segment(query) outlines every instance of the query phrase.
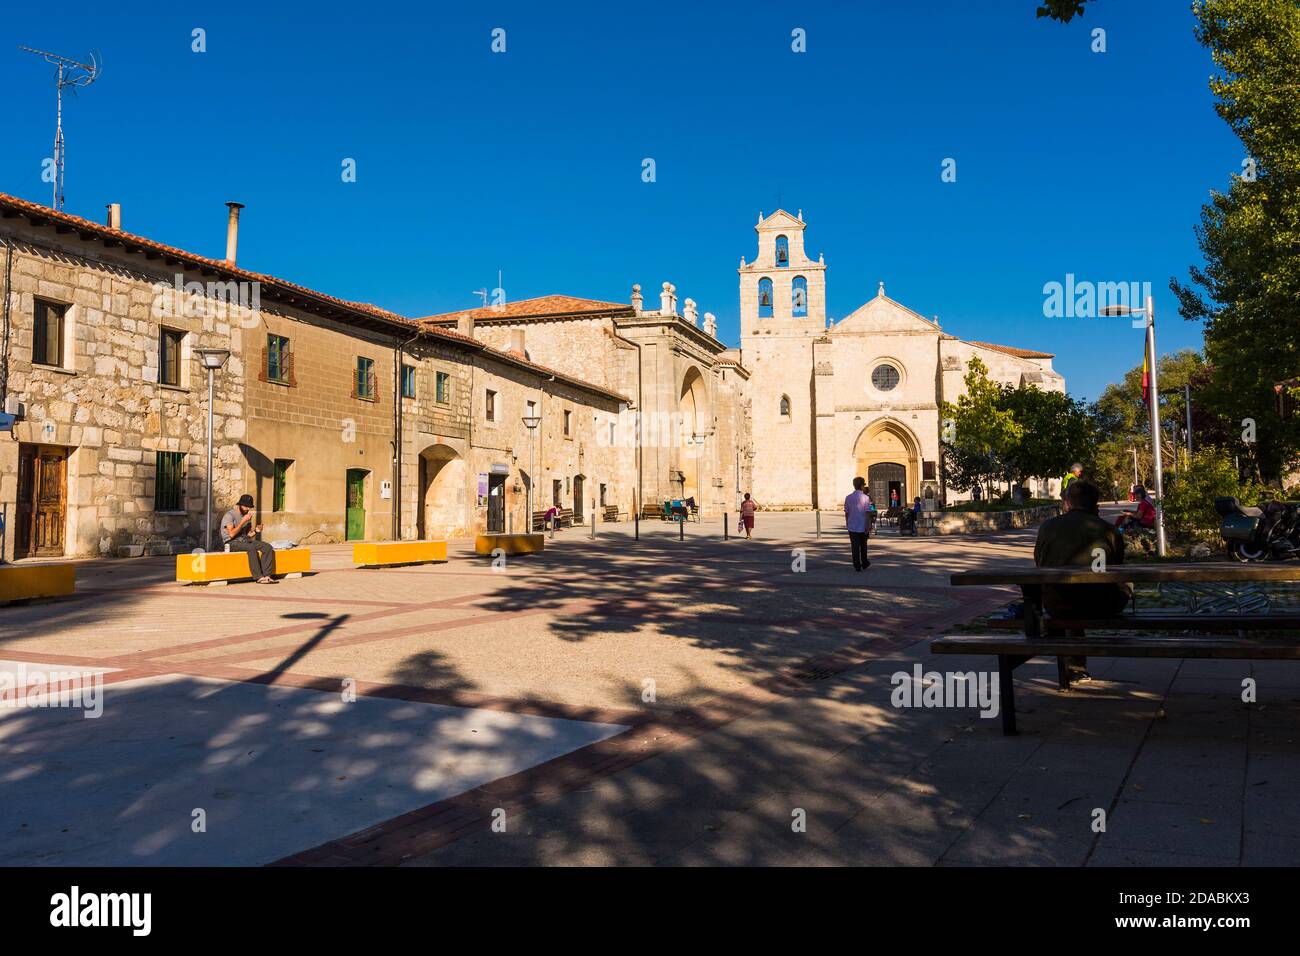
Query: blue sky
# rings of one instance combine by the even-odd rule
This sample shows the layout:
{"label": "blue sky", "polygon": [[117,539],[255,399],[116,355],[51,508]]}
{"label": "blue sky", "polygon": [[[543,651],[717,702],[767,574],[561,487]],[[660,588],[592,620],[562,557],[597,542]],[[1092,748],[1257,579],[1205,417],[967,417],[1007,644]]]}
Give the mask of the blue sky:
{"label": "blue sky", "polygon": [[[501,270],[510,300],[556,292],[626,302],[635,281],[652,297],[664,279],[718,317],[723,341],[738,344],[738,262],[755,252],[758,211],[804,210],[808,253],[827,256],[829,314],[841,319],[886,284],[888,294],[962,337],[1053,351],[1074,395],[1091,399],[1141,358],[1141,334],[1124,319],[1045,319],[1043,284],[1066,279],[1153,283],[1161,352],[1201,345],[1200,327],[1177,316],[1166,282],[1199,260],[1193,234],[1201,203],[1240,169],[1243,149],[1214,113],[1206,82],[1213,65],[1194,39],[1188,0],[1097,0],[1069,26],[1034,18],[1037,0],[775,3],[537,4],[229,3],[182,13],[150,3],[12,5],[0,23],[0,83],[6,92],[0,191],[49,203],[40,163],[51,154],[54,102],[51,68],[15,47],[20,43],[78,56],[97,48],[106,64],[101,80],[66,105],[67,211],[101,221],[106,202],[121,202],[125,229],[202,254],[222,256],[226,199],[245,202],[239,258],[243,266],[414,316],[472,306]],[[491,53],[491,30],[506,29],[506,53]],[[1106,53],[1091,52],[1091,30],[1106,29]],[[790,51],[794,28],[806,30],[807,53]],[[957,182],[941,182],[941,162],[957,160]],[[194,28],[206,30],[207,53],[190,50]],[[357,182],[342,182],[343,159],[357,161]],[[656,162],[657,182],[641,182],[645,157]]]}

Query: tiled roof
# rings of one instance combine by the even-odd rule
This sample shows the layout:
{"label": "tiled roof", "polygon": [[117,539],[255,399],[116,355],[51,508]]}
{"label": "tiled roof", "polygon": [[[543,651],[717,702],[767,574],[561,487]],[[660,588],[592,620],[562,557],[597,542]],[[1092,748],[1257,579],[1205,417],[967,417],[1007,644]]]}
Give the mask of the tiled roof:
{"label": "tiled roof", "polygon": [[[7,211],[10,216],[25,216],[34,221],[44,220],[79,233],[85,238],[97,238],[126,246],[133,246],[197,269],[207,270],[247,281],[257,281],[267,295],[298,296],[405,329],[412,335],[421,334],[453,341],[488,354],[501,361],[534,371],[578,387],[626,402],[628,398],[618,393],[516,356],[450,329],[429,326],[372,304],[342,299],[272,276],[229,265],[224,261],[201,256],[118,229],[0,192],[0,212]],[[565,300],[570,297],[546,297]]]}
{"label": "tiled roof", "polygon": [[976,341],[969,341],[967,344],[1000,352],[1014,357],[1025,358],[1053,358],[1055,353],[1050,353]]}
{"label": "tiled roof", "polygon": [[567,316],[614,312],[631,313],[632,307],[626,303],[615,303],[564,295],[548,295],[506,303],[498,306],[487,306],[422,317],[416,320],[422,324],[454,323],[463,317],[471,317],[476,321],[502,320]]}

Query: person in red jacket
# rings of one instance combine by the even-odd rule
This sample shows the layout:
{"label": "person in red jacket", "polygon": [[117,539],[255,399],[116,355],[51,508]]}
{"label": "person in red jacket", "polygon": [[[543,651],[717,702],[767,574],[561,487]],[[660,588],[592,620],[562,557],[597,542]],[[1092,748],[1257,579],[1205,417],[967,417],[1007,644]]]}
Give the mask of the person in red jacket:
{"label": "person in red jacket", "polygon": [[1135,511],[1125,512],[1118,516],[1115,523],[1118,530],[1123,531],[1131,525],[1136,525],[1142,528],[1153,528],[1155,521],[1156,513],[1144,487],[1139,485],[1134,487],[1134,496],[1139,505]]}

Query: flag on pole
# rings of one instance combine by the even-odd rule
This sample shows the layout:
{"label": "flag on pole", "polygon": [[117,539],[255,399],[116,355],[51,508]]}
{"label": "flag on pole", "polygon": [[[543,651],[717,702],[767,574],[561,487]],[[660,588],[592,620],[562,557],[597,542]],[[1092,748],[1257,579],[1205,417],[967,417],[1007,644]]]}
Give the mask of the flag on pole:
{"label": "flag on pole", "polygon": [[1142,398],[1143,404],[1149,404],[1150,396],[1150,380],[1149,357],[1149,350],[1144,346],[1144,353],[1142,367],[1141,388]]}

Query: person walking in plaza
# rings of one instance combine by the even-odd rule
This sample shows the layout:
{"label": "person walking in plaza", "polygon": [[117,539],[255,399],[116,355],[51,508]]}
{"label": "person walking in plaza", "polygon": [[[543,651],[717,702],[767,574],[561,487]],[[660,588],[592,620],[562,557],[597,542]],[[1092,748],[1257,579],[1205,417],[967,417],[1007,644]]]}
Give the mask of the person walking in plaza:
{"label": "person walking in plaza", "polygon": [[752,499],[750,493],[744,493],[743,500],[740,506],[741,521],[744,528],[747,540],[751,538],[755,520],[755,514],[758,509],[757,502]]}
{"label": "person walking in plaza", "polygon": [[853,481],[854,491],[845,498],[844,505],[845,521],[850,540],[853,565],[855,571],[860,572],[871,565],[867,555],[867,546],[869,535],[870,515],[872,503],[870,498],[863,490],[866,483],[862,477],[856,477]]}
{"label": "person walking in plaza", "polygon": [[1067,491],[1070,484],[1074,481],[1082,478],[1084,469],[1082,463],[1076,462],[1071,465],[1070,470],[1062,477],[1061,484],[1060,494],[1062,501],[1067,500]]}
{"label": "person walking in plaza", "polygon": [[221,521],[220,528],[221,539],[230,551],[247,552],[251,574],[259,584],[273,583],[275,556],[271,545],[256,538],[264,530],[261,524],[253,525],[254,498],[245,493],[239,499],[235,506],[226,512]]}

